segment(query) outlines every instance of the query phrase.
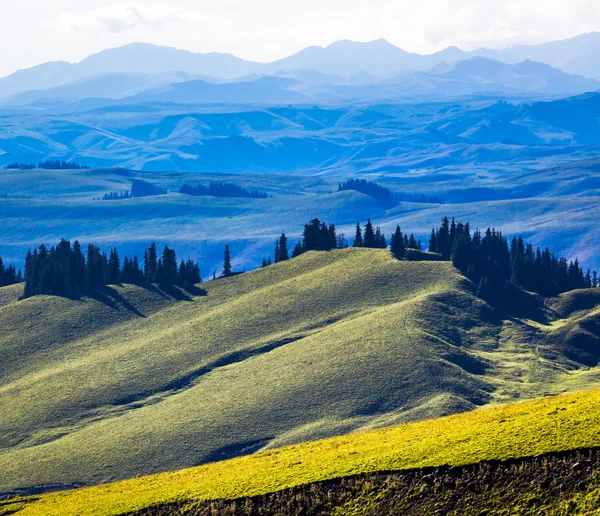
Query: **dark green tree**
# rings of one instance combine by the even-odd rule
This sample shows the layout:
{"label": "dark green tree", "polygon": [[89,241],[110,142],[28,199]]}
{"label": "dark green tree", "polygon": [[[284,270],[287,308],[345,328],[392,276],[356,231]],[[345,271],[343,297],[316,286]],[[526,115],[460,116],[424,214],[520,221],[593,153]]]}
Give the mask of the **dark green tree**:
{"label": "dark green tree", "polygon": [[356,224],[356,228],[355,237],[353,243],[353,247],[363,247],[363,241],[362,230],[359,222]]}
{"label": "dark green tree", "polygon": [[375,248],[377,243],[375,237],[375,232],[372,224],[369,218],[365,228],[363,239],[363,243],[364,247],[369,248]]}
{"label": "dark green tree", "polygon": [[289,260],[288,240],[284,232],[282,232],[282,234],[279,240],[279,253],[278,260],[279,262]]}
{"label": "dark green tree", "polygon": [[223,276],[227,277],[231,275],[232,273],[231,261],[231,257],[229,245],[226,245],[225,248],[224,255]]}
{"label": "dark green tree", "polygon": [[392,235],[390,246],[390,250],[393,256],[399,259],[404,258],[405,254],[405,249],[403,235],[401,229],[399,225],[397,225],[396,229]]}
{"label": "dark green tree", "polygon": [[120,261],[116,247],[111,249],[109,258],[108,262],[107,277],[107,284],[118,284],[120,280],[120,274],[121,270],[120,265]]}

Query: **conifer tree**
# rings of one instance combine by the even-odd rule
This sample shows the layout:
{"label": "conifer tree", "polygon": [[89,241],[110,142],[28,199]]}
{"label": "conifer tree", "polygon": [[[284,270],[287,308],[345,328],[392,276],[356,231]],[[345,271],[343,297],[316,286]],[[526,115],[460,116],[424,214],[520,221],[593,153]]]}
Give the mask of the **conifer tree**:
{"label": "conifer tree", "polygon": [[299,256],[304,253],[304,249],[301,241],[297,241],[293,249],[292,254],[292,258],[295,258]]}
{"label": "conifer tree", "polygon": [[363,247],[363,241],[362,230],[359,222],[356,224],[356,228],[355,237],[353,243],[353,247]]}
{"label": "conifer tree", "polygon": [[163,270],[162,273],[162,279],[161,283],[165,285],[177,285],[179,277],[178,270],[176,255],[175,251],[171,249],[167,246],[165,246],[162,255],[161,261]]}
{"label": "conifer tree", "polygon": [[226,245],[225,248],[224,255],[223,276],[227,277],[231,275],[232,271],[231,264],[231,257],[229,245]]}
{"label": "conifer tree", "polygon": [[399,225],[397,225],[396,229],[392,235],[390,246],[390,250],[393,256],[399,259],[404,258],[405,255],[405,251],[403,235],[401,229]]}
{"label": "conifer tree", "polygon": [[413,249],[418,249],[418,247],[417,242],[413,233],[411,233],[409,238],[408,247],[408,248]]}
{"label": "conifer tree", "polygon": [[279,240],[279,251],[278,260],[279,262],[288,260],[289,258],[288,244],[288,240],[284,232],[282,232],[282,234]]}
{"label": "conifer tree", "polygon": [[369,248],[375,248],[376,246],[375,234],[372,223],[369,219],[365,227],[363,242],[364,247]]}
{"label": "conifer tree", "polygon": [[280,257],[279,259],[280,253],[280,245],[279,240],[280,239],[276,240],[274,251],[274,262],[277,263],[280,261]]}
{"label": "conifer tree", "polygon": [[116,247],[110,250],[110,256],[108,262],[107,276],[107,280],[108,284],[118,284],[120,279],[120,262],[118,254]]}
{"label": "conifer tree", "polygon": [[435,228],[432,228],[431,234],[428,247],[428,251],[432,253],[438,252],[437,251],[437,237],[436,233]]}
{"label": "conifer tree", "polygon": [[155,245],[154,241],[145,253],[144,260],[144,274],[147,281],[151,282],[155,281],[154,276],[155,278],[156,271],[158,264],[158,253],[156,243]]}

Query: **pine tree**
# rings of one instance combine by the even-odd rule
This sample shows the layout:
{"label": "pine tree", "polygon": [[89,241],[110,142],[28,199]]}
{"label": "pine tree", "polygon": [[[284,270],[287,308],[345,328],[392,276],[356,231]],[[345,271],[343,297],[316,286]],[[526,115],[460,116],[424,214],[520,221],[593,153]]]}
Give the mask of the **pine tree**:
{"label": "pine tree", "polygon": [[167,246],[165,246],[162,255],[161,261],[163,270],[162,275],[162,279],[161,283],[164,285],[177,285],[179,278],[178,269],[176,255],[175,251],[171,249]]}
{"label": "pine tree", "polygon": [[186,262],[182,259],[179,267],[178,276],[179,276],[178,280],[178,284],[182,287],[186,286],[187,282],[188,273],[187,272],[187,267]]}
{"label": "pine tree", "polygon": [[437,252],[437,237],[436,232],[434,228],[432,228],[431,234],[428,247],[428,251],[433,253]]}
{"label": "pine tree", "polygon": [[408,248],[413,249],[418,249],[418,246],[415,237],[413,233],[411,233],[409,238],[408,247]]}
{"label": "pine tree", "polygon": [[364,247],[369,248],[375,248],[376,246],[375,234],[372,223],[369,219],[365,227],[364,235],[363,240]]}
{"label": "pine tree", "polygon": [[277,262],[278,261],[285,261],[289,259],[288,243],[288,239],[283,231],[282,234],[279,240],[279,254]]}
{"label": "pine tree", "polygon": [[274,251],[274,262],[277,263],[280,261],[280,245],[279,240],[280,239],[276,240]]}
{"label": "pine tree", "polygon": [[359,222],[356,224],[356,228],[355,237],[353,243],[353,247],[357,248],[358,247],[363,247],[363,243],[362,230]]}
{"label": "pine tree", "polygon": [[116,247],[111,249],[108,264],[107,276],[107,280],[108,284],[118,284],[120,279],[120,262],[118,254]]}
{"label": "pine tree", "polygon": [[392,235],[390,246],[390,250],[392,255],[398,259],[404,258],[405,254],[405,251],[403,235],[401,229],[398,224],[395,231]]}
{"label": "pine tree", "polygon": [[304,253],[304,248],[301,241],[297,241],[293,249],[292,254],[292,258],[295,258],[299,256]]}
{"label": "pine tree", "polygon": [[101,287],[106,284],[106,260],[105,256],[98,247],[90,244],[87,251],[87,285],[92,289]]}
{"label": "pine tree", "polygon": [[229,245],[226,245],[225,248],[224,255],[223,276],[227,277],[228,275],[229,277],[232,273],[231,262],[231,257]]}
{"label": "pine tree", "polygon": [[156,244],[153,242],[150,246],[145,253],[144,262],[144,274],[147,281],[151,282],[155,281],[154,276],[155,278],[156,271],[158,264],[158,253]]}
{"label": "pine tree", "polygon": [[450,245],[450,223],[448,218],[444,217],[442,224],[437,235],[437,240],[436,244],[437,252],[441,254],[445,259],[449,259],[451,250]]}

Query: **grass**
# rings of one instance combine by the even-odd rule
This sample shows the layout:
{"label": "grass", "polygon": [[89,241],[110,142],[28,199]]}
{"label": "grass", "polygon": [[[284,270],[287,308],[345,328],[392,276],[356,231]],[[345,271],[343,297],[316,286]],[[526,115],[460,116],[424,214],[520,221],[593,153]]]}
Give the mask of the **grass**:
{"label": "grass", "polygon": [[182,500],[231,499],[268,493],[313,482],[361,473],[441,466],[462,466],[485,461],[534,456],[552,452],[596,447],[600,445],[600,391],[596,390],[513,404],[446,417],[307,443],[180,471],[77,490],[44,495],[28,504],[20,514],[26,515],[47,514],[120,514],[157,504]]}
{"label": "grass", "polygon": [[555,338],[558,331],[576,334],[596,316],[592,303],[569,301],[580,308],[561,314],[526,295],[510,315],[497,312],[473,295],[473,287],[446,262],[399,262],[382,250],[351,249],[311,254],[244,275],[205,283],[206,295],[188,297],[135,287],[113,287],[102,296],[74,300],[43,297],[16,302],[14,288],[1,295],[8,300],[0,309],[0,351],[11,358],[0,379],[0,458],[3,468],[0,492],[24,491],[80,484],[89,485],[183,468],[311,440],[461,412],[488,405],[600,386],[600,371],[589,363],[595,356],[588,350],[578,353],[580,340],[572,338],[567,347]]}

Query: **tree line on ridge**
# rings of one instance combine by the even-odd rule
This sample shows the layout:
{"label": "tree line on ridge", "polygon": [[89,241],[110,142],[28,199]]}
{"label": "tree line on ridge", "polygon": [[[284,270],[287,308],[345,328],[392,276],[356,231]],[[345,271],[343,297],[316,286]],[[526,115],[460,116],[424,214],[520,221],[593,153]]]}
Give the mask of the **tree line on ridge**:
{"label": "tree line on ridge", "polygon": [[[477,292],[480,297],[494,301],[505,301],[510,294],[510,287],[515,286],[550,297],[574,289],[600,287],[596,272],[584,271],[577,259],[570,261],[553,253],[548,249],[535,248],[518,234],[509,242],[501,232],[493,228],[472,231],[470,224],[445,217],[439,227],[432,229],[428,249],[430,258],[451,261],[458,270],[477,285]],[[43,245],[27,252],[23,274],[12,265],[6,266],[0,258],[0,287],[25,281],[24,298],[41,294],[76,296],[88,289],[97,289],[109,284],[157,284],[162,287],[174,285],[186,288],[202,282],[198,261],[182,260],[179,264],[174,250],[165,245],[160,256],[155,243],[145,250],[142,264],[137,256],[120,258],[116,247],[111,248],[108,255],[93,244],[87,246],[85,254],[79,242],[64,240],[49,249]],[[307,252],[346,248],[350,246],[343,233],[338,233],[334,224],[315,218],[304,225],[302,234],[290,252],[290,243],[284,231],[275,243],[273,257],[263,258],[262,267],[297,257]],[[385,234],[369,220],[363,227],[357,222],[352,248],[387,248],[388,244]],[[390,239],[389,246],[391,254],[401,260],[425,255],[408,255],[409,250],[422,251],[422,243],[413,234],[407,235],[397,226]],[[230,246],[225,245],[222,276],[234,276]]]}

